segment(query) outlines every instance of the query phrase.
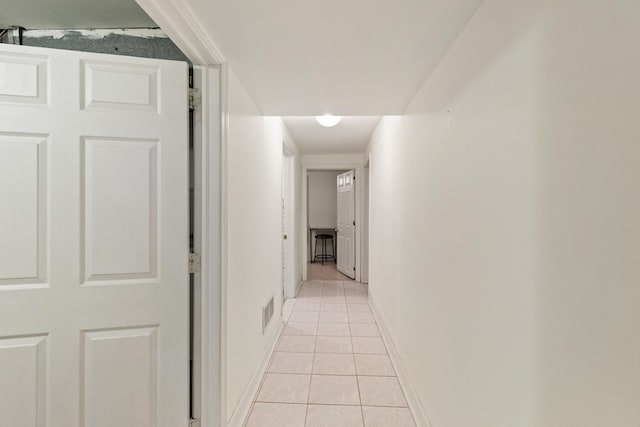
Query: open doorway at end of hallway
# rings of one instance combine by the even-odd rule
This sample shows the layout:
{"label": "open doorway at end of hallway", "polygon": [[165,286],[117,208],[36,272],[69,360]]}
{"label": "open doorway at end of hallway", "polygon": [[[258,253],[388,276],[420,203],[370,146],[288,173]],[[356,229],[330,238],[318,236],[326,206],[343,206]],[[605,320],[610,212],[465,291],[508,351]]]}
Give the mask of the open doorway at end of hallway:
{"label": "open doorway at end of hallway", "polygon": [[309,263],[307,265],[307,276],[309,281],[321,280],[328,281],[353,281],[353,280],[337,270],[337,265],[334,261],[330,261],[323,264],[319,262]]}

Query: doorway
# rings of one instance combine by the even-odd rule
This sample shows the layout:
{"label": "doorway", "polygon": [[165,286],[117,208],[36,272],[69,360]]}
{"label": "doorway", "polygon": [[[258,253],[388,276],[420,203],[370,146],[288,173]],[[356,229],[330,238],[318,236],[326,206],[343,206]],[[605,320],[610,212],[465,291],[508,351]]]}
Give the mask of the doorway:
{"label": "doorway", "polygon": [[[308,235],[306,243],[308,256],[307,263],[307,280],[351,280],[355,278],[355,247],[352,242],[355,234],[353,216],[355,212],[355,192],[347,194],[345,184],[347,176],[349,176],[349,189],[355,189],[352,185],[354,172],[345,170],[308,170],[307,175],[307,213]],[[352,218],[348,221],[351,227],[345,227],[347,217]],[[353,266],[345,267],[345,261],[350,262]]]}
{"label": "doorway", "polygon": [[283,140],[282,173],[282,196],[281,200],[282,216],[281,224],[282,228],[282,291],[283,301],[287,298],[291,298],[295,296],[299,279],[296,279],[296,229],[296,180],[296,152],[288,142]]}

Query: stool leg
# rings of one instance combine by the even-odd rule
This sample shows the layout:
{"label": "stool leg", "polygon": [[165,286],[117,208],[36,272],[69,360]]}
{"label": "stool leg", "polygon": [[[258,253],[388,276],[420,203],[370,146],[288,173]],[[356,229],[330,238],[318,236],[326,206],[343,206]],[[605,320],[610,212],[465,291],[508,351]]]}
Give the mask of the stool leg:
{"label": "stool leg", "polygon": [[316,258],[318,254],[318,240],[316,237],[315,242],[315,247],[313,261],[311,262],[315,262]]}
{"label": "stool leg", "polygon": [[326,253],[326,239],[323,239],[322,242],[322,252],[321,262],[323,266],[324,264],[324,260]]}
{"label": "stool leg", "polygon": [[335,252],[335,243],[333,237],[331,240],[332,251],[334,263],[336,263]]}

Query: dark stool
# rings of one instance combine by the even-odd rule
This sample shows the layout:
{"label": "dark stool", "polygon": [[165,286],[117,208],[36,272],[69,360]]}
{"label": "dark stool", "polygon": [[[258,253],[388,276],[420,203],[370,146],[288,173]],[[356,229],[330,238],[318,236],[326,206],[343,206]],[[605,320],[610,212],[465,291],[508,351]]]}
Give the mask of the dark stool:
{"label": "dark stool", "polygon": [[[315,236],[316,241],[315,242],[315,250],[314,263],[317,259],[321,260],[322,266],[325,260],[334,260],[335,258],[333,254],[335,248],[334,243],[334,239],[333,235],[327,234],[319,234]],[[322,243],[322,253],[318,255],[318,244],[320,240]],[[331,241],[331,252],[327,254],[327,241]]]}

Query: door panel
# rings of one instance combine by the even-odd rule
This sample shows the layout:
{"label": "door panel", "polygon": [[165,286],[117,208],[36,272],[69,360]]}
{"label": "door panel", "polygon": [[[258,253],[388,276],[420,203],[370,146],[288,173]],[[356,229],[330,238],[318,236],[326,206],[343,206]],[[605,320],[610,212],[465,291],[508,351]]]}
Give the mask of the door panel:
{"label": "door panel", "polygon": [[338,196],[337,207],[338,236],[337,241],[338,245],[337,264],[338,271],[339,271],[351,278],[355,278],[355,247],[354,243],[355,237],[355,191],[354,180],[355,172],[353,170],[337,176],[337,192]]}
{"label": "door panel", "polygon": [[6,45],[0,45],[0,199],[6,208],[0,209],[0,425],[33,426],[105,426],[125,425],[170,427],[187,425],[189,404],[188,315],[188,190],[187,67],[185,63]]}
{"label": "door panel", "polygon": [[10,367],[14,369],[0,369],[0,397],[2,410],[0,414],[2,425],[13,426],[31,426],[44,427],[46,420],[46,408],[45,404],[47,368],[46,335],[39,335],[27,337],[0,339],[0,367]]}

